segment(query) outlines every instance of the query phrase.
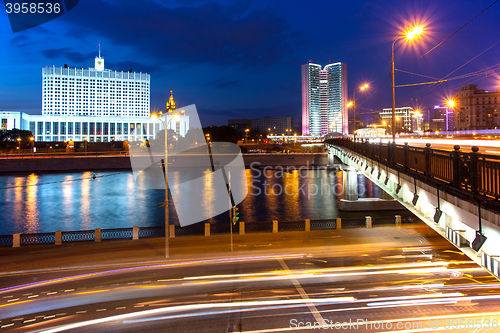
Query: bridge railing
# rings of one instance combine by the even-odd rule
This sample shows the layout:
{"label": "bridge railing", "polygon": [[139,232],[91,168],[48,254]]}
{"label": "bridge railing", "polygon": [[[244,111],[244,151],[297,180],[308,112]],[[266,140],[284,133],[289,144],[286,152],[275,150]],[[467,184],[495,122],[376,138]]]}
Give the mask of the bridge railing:
{"label": "bridge railing", "polygon": [[[51,233],[37,233],[6,235],[4,236],[0,235],[0,247],[18,247],[22,245],[52,244],[59,245],[64,243],[85,242],[98,242],[112,240],[129,240],[159,237],[165,237],[165,227],[134,227],[132,228],[98,229],[92,230],[70,231],[58,231]],[[327,229],[334,229],[367,227],[366,218],[335,219],[317,220],[283,221],[271,221],[248,223],[241,222],[233,226],[232,230],[234,234],[257,233],[269,233],[289,231],[305,231]],[[200,223],[184,227],[171,225],[170,237],[189,236],[206,236],[222,234],[226,234],[230,232],[230,228],[229,224],[221,224]],[[399,225],[398,221],[405,223],[419,223],[418,219],[414,217],[406,217],[397,216],[390,218],[383,218],[373,217],[373,226],[394,225]]]}
{"label": "bridge railing", "polygon": [[471,152],[464,152],[460,150],[460,146],[456,145],[453,151],[449,151],[431,148],[431,144],[427,144],[425,148],[408,146],[408,144],[401,145],[389,143],[371,143],[367,140],[354,140],[350,138],[334,138],[325,140],[325,143],[345,148],[377,161],[383,165],[418,176],[421,179],[428,180],[436,184],[455,188],[470,198],[474,198],[478,195],[493,199],[493,204],[499,204],[500,196],[500,156],[479,153],[479,148],[474,146]]}

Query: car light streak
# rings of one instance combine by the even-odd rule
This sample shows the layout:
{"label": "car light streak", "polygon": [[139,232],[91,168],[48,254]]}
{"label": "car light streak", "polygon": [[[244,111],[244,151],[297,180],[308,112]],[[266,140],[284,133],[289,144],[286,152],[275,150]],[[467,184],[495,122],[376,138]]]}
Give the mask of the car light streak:
{"label": "car light streak", "polygon": [[352,297],[339,297],[335,298],[308,299],[306,300],[300,299],[269,301],[244,302],[222,303],[198,304],[185,305],[162,308],[113,316],[97,319],[76,323],[64,325],[46,330],[41,331],[47,333],[54,333],[76,328],[77,328],[114,321],[127,320],[127,319],[139,316],[145,316],[173,312],[188,311],[204,309],[238,307],[237,311],[241,311],[241,307],[269,306],[276,305],[285,306],[289,305],[300,306],[307,306],[306,303],[327,303],[331,304],[338,303],[342,303],[354,300],[356,299]]}
{"label": "car light streak", "polygon": [[17,290],[63,282],[110,274],[132,271],[137,270],[173,267],[193,265],[200,265],[212,263],[227,263],[243,261],[252,261],[271,260],[279,258],[301,258],[305,256],[305,254],[289,254],[291,255],[269,256],[262,256],[242,257],[215,259],[194,261],[175,263],[151,265],[139,266],[127,268],[104,271],[71,276],[62,278],[48,280],[1,288],[0,289],[0,294],[8,291]]}

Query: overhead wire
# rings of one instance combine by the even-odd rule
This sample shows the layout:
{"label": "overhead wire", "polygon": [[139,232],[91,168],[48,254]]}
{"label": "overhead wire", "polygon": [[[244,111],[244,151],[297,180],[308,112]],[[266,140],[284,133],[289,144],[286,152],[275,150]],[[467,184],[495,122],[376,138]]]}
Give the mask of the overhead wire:
{"label": "overhead wire", "polygon": [[467,26],[468,25],[484,13],[494,5],[500,0],[496,0],[481,12],[465,24],[449,36],[429,50],[422,55],[418,58],[407,65],[402,68],[405,68],[411,65],[421,59],[428,54],[434,50],[452,37]]}

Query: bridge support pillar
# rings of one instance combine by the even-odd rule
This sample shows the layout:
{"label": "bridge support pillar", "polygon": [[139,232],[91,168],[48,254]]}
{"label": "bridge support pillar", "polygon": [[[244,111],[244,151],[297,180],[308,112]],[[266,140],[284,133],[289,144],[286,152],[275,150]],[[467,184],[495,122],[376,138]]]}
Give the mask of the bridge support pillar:
{"label": "bridge support pillar", "polygon": [[210,223],[205,223],[205,236],[210,236]]}
{"label": "bridge support pillar", "polygon": [[13,247],[20,247],[20,233],[16,233],[14,234],[13,235]]}
{"label": "bridge support pillar", "polygon": [[341,230],[342,228],[342,223],[341,218],[337,218],[336,221],[336,230]]}
{"label": "bridge support pillar", "polygon": [[273,220],[273,233],[278,233],[278,222],[277,220]]}
{"label": "bridge support pillar", "polygon": [[358,200],[358,182],[357,177],[358,177],[356,169],[348,166],[342,168],[343,172],[343,197],[345,200],[354,201]]}
{"label": "bridge support pillar", "polygon": [[366,216],[366,228],[372,228],[372,217],[368,216]]}
{"label": "bridge support pillar", "polygon": [[139,228],[136,226],[134,226],[133,229],[133,240],[138,240],[139,238]]}
{"label": "bridge support pillar", "polygon": [[240,235],[244,235],[245,233],[245,222],[241,221],[239,223],[239,233]]}
{"label": "bridge support pillar", "polygon": [[170,230],[169,234],[169,238],[175,238],[175,225],[169,225],[170,229],[169,232]]}
{"label": "bridge support pillar", "polygon": [[55,245],[61,245],[62,243],[62,231],[56,231],[55,234]]}
{"label": "bridge support pillar", "polygon": [[310,219],[305,219],[305,231],[308,232],[310,231]]}

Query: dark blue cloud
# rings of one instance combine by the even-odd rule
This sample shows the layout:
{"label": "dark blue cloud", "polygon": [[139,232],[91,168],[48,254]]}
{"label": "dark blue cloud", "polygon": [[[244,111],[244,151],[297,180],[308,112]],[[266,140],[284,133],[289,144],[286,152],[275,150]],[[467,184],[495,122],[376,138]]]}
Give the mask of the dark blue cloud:
{"label": "dark blue cloud", "polygon": [[86,62],[94,57],[95,57],[95,53],[82,53],[73,51],[69,48],[59,48],[57,49],[47,49],[40,51],[44,56],[49,59],[57,59],[65,61],[70,61],[74,63],[79,64]]}
{"label": "dark blue cloud", "polygon": [[82,31],[91,31],[95,34],[103,34],[114,44],[133,48],[142,54],[146,54],[164,62],[237,65],[242,67],[253,66],[265,66],[278,63],[288,54],[292,52],[290,37],[290,28],[286,20],[278,16],[274,10],[267,7],[255,9],[248,9],[248,4],[244,2],[233,6],[223,6],[217,3],[203,3],[195,7],[179,6],[170,9],[154,2],[145,0],[112,2],[101,0],[89,2],[80,2],[77,10],[60,19],[66,21],[68,27],[67,36],[82,36]]}
{"label": "dark blue cloud", "polygon": [[219,79],[218,79],[216,80],[210,81],[205,83],[205,86],[213,86],[219,88],[227,88],[237,86],[240,81],[240,80]]}

